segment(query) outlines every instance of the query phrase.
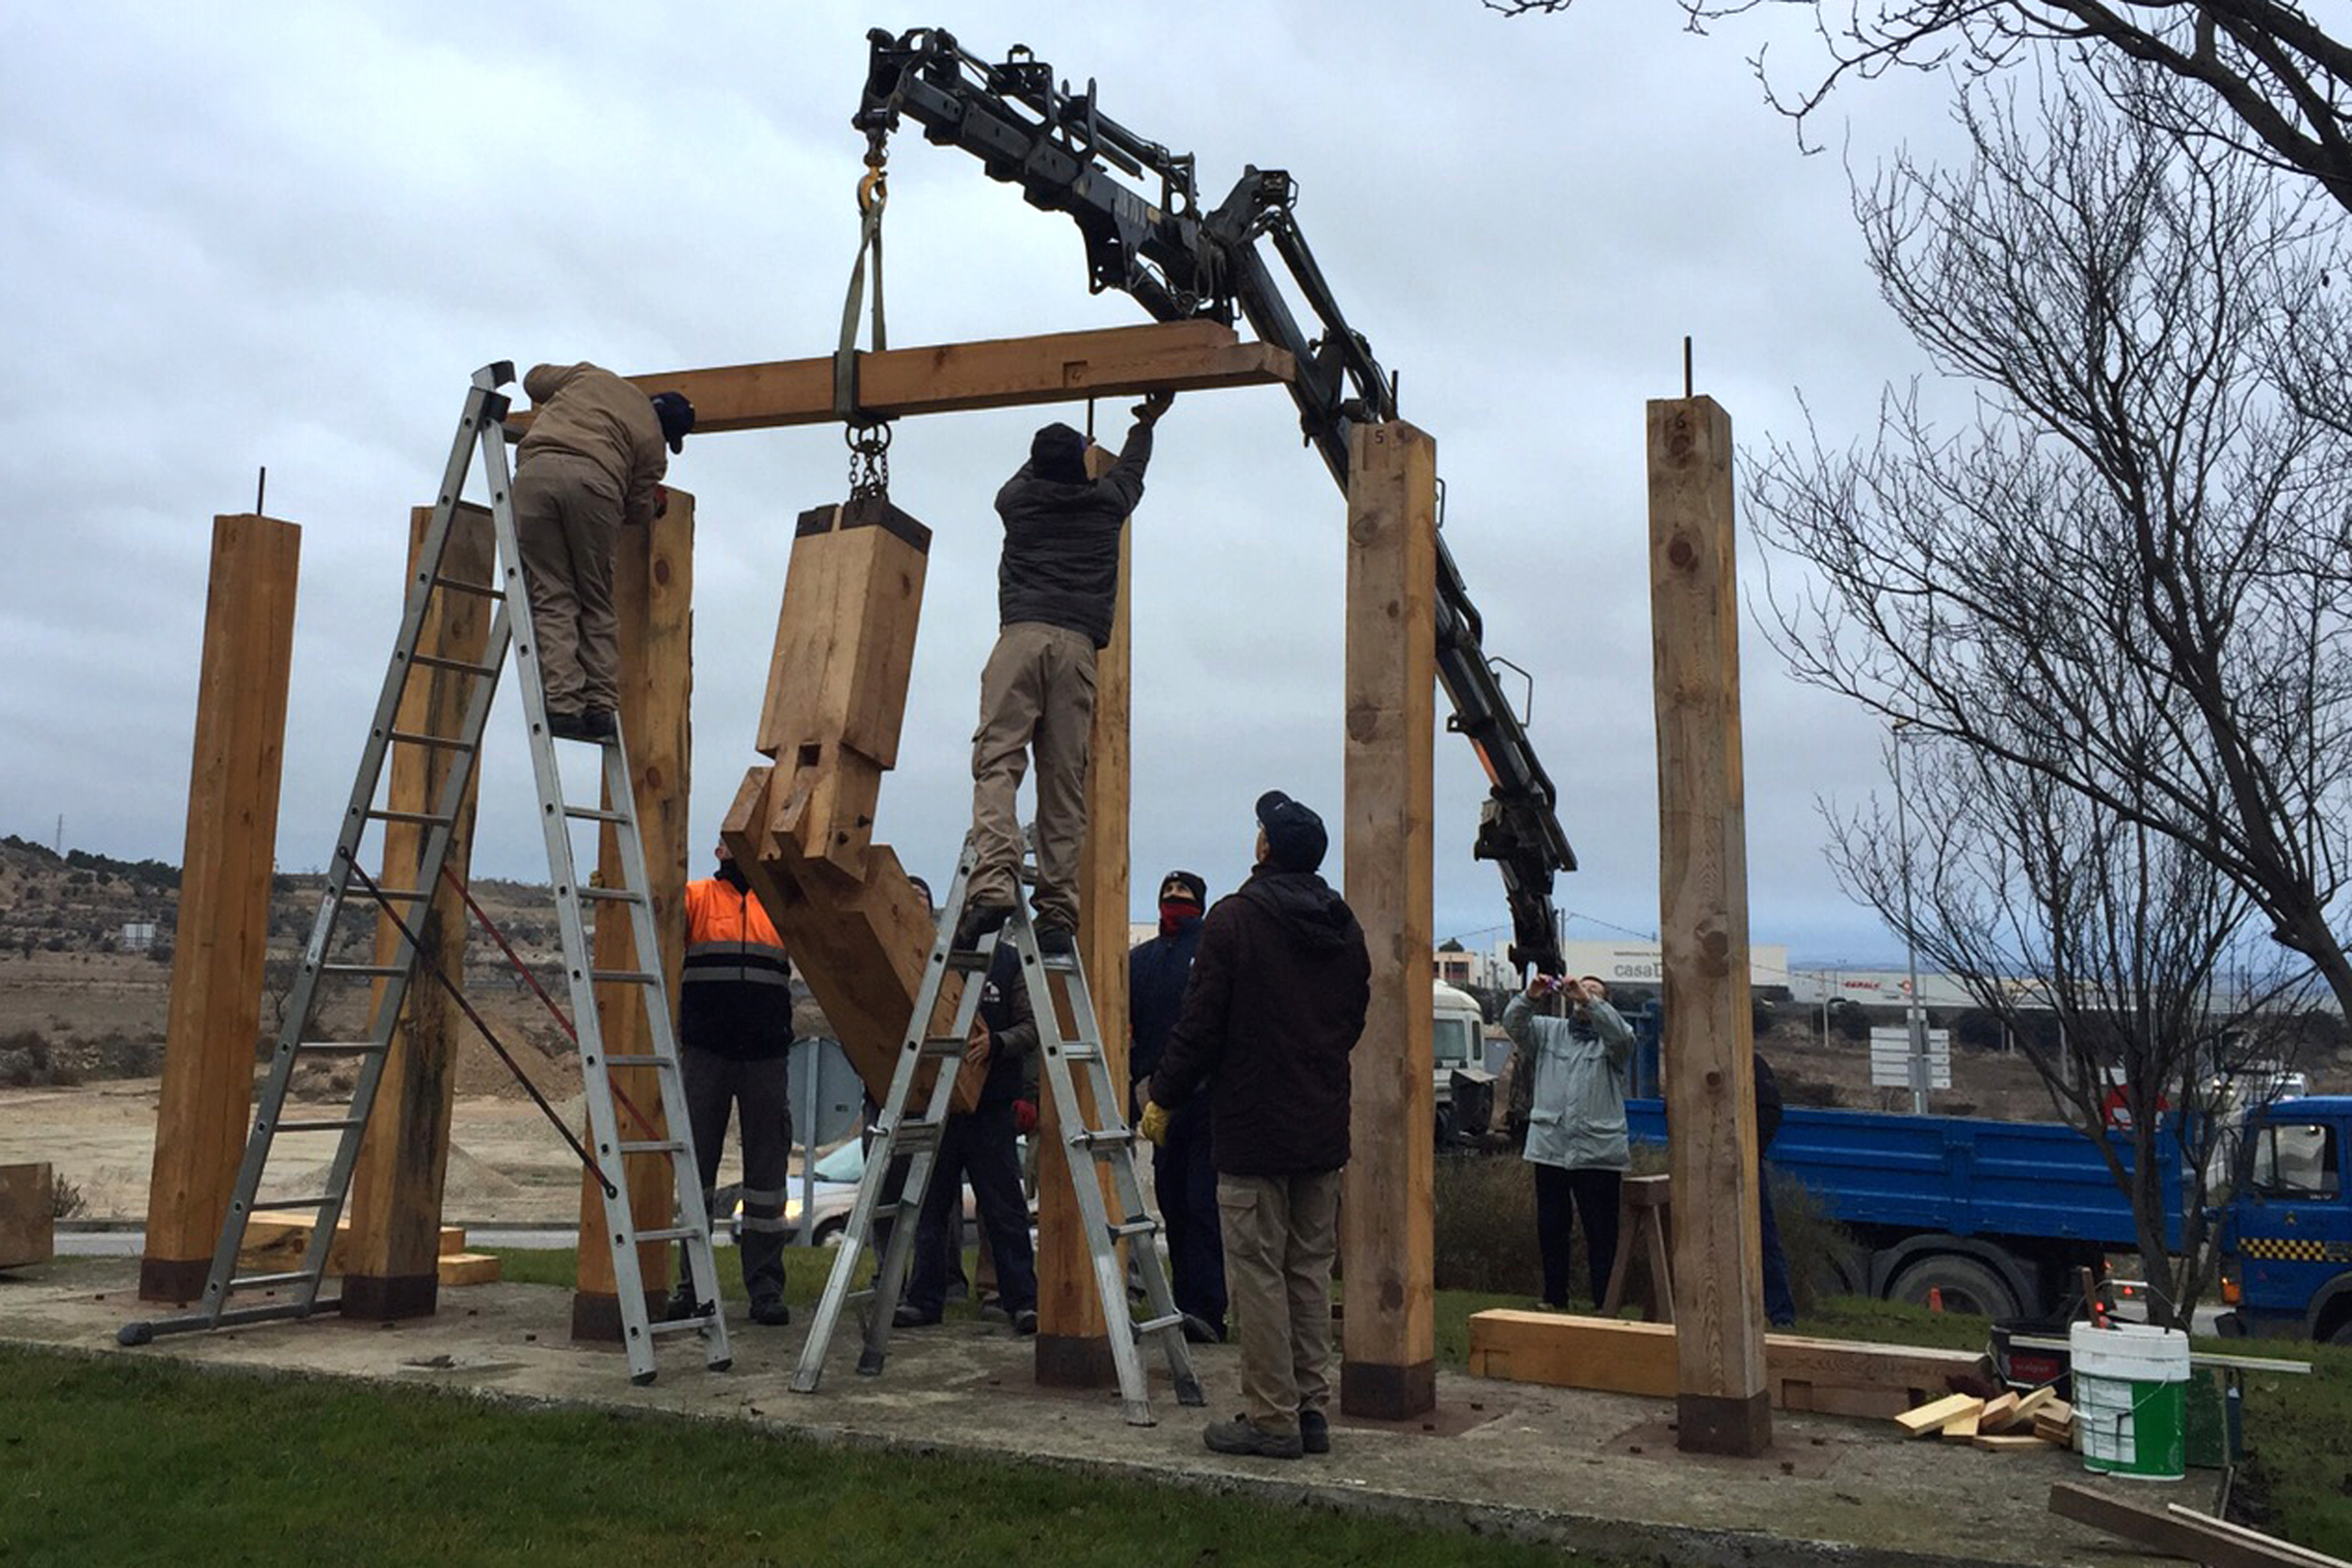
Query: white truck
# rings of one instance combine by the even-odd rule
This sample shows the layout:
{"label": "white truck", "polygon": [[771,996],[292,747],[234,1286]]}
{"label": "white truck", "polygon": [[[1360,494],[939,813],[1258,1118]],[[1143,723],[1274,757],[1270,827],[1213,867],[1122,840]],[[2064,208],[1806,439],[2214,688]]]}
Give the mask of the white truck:
{"label": "white truck", "polygon": [[[1435,1137],[1440,1148],[1453,1143],[1454,1132],[1453,1076],[1455,1069],[1485,1070],[1485,1017],[1478,1002],[1469,992],[1439,981],[1433,985],[1433,1059],[1436,1114]],[[1472,1128],[1472,1133],[1486,1129]]]}

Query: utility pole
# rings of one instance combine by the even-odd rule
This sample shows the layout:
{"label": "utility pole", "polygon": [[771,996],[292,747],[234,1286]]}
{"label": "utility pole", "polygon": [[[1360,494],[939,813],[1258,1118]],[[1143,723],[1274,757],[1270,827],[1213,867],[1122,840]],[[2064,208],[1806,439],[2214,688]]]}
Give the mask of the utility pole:
{"label": "utility pole", "polygon": [[1928,1110],[1930,1078],[1924,1011],[1921,1006],[1915,947],[1911,850],[1900,758],[1906,742],[1906,721],[1898,719],[1893,725],[1893,776],[1899,814],[1908,976],[1905,1014],[1908,1044],[1908,1070],[1913,1114],[1924,1116]]}

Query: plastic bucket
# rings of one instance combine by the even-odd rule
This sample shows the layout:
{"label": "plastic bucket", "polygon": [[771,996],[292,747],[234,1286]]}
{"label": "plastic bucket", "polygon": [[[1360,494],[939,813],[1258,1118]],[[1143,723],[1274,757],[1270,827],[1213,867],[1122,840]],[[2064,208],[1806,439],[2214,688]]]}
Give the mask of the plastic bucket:
{"label": "plastic bucket", "polygon": [[2180,1331],[2124,1323],[2103,1328],[2078,1322],[2070,1329],[2074,1425],[2086,1469],[2129,1479],[2179,1480],[2185,1476],[2185,1396],[2190,1366],[2187,1337]]}

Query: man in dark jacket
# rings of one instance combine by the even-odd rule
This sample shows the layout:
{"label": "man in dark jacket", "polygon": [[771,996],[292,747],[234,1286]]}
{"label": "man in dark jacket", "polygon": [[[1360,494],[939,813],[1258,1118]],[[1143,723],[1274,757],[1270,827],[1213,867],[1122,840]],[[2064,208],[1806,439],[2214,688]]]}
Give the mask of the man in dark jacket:
{"label": "man in dark jacket", "polygon": [[1768,1061],[1757,1053],[1753,1059],[1757,1157],[1757,1190],[1763,1302],[1770,1326],[1792,1328],[1797,1318],[1771,1190],[1771,1170],[1763,1162],[1772,1144],[1784,1117],[1784,1101],[1775,1075]]}
{"label": "man in dark jacket", "polygon": [[1173,398],[1157,392],[1134,409],[1135,421],[1117,461],[1100,480],[1087,476],[1085,437],[1064,423],[1049,424],[1035,435],[1030,458],[1000,490],[995,502],[1006,531],[999,567],[1000,634],[983,673],[973,758],[976,867],[955,945],[971,950],[1008,920],[1017,895],[1021,841],[1016,795],[1033,750],[1037,769],[1037,887],[1034,904],[1041,949],[1051,956],[1071,953],[1079,912],[1076,881],[1086,826],[1086,780],[1094,700],[1095,656],[1109,641],[1117,596],[1121,530],[1142,495],[1155,422]]}
{"label": "man in dark jacket", "polygon": [[992,961],[965,1060],[987,1070],[974,1111],[948,1116],[919,1212],[911,1277],[893,1321],[898,1329],[937,1324],[944,1309],[950,1251],[958,1248],[950,1220],[960,1218],[963,1185],[969,1177],[981,1227],[995,1266],[999,1298],[1017,1336],[1036,1334],[1038,1284],[1017,1148],[1015,1103],[1024,1094],[1026,1062],[1037,1047],[1038,1029],[1016,948],[1000,942]]}
{"label": "man in dark jacket", "polygon": [[[1154,1190],[1167,1232],[1175,1303],[1184,1315],[1184,1333],[1192,1342],[1223,1342],[1227,1304],[1211,1122],[1205,1097],[1197,1093],[1184,1108],[1172,1114],[1165,1139],[1153,1154]],[[1164,878],[1159,895],[1159,934],[1134,948],[1130,953],[1131,1094],[1155,1072],[1180,1012],[1203,923],[1206,881],[1192,872],[1177,870]]]}
{"label": "man in dark jacket", "polygon": [[1227,1278],[1238,1320],[1246,1411],[1205,1429],[1204,1441],[1215,1451],[1284,1458],[1328,1450],[1331,1338],[1328,1292],[1343,1174],[1349,1154],[1350,1054],[1362,1029],[1369,1000],[1370,963],[1363,934],[1348,905],[1316,873],[1328,843],[1318,816],[1278,791],[1258,800],[1257,863],[1248,881],[1207,915],[1180,1018],[1153,1074],[1139,1130],[1156,1144],[1166,1137],[1170,1115],[1208,1082]]}

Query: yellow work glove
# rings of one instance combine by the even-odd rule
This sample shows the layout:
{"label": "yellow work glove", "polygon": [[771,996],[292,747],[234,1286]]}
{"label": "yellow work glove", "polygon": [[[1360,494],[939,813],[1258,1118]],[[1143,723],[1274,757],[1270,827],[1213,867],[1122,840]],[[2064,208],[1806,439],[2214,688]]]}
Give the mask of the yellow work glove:
{"label": "yellow work glove", "polygon": [[1142,1136],[1154,1145],[1165,1145],[1171,1114],[1164,1107],[1155,1102],[1147,1102],[1139,1117],[1138,1130]]}

